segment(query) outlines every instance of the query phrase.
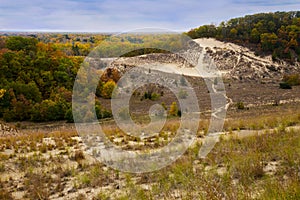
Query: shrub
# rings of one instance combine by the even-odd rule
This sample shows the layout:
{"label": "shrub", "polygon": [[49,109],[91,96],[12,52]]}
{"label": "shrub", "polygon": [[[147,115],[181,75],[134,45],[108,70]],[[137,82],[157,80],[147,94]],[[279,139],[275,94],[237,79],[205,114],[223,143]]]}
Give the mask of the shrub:
{"label": "shrub", "polygon": [[183,90],[180,90],[178,95],[179,97],[179,99],[185,99],[189,96],[188,95],[187,91]]}
{"label": "shrub", "polygon": [[106,194],[102,192],[100,192],[93,198],[96,200],[109,200],[110,199],[109,195]]}
{"label": "shrub", "polygon": [[111,118],[112,117],[112,113],[109,111],[105,109],[103,110],[102,111],[102,119],[109,118]]}
{"label": "shrub", "polygon": [[177,116],[178,114],[178,107],[176,102],[172,102],[172,103],[170,107],[169,114],[172,116]]}
{"label": "shrub", "polygon": [[44,100],[40,103],[35,105],[32,109],[31,120],[36,121],[45,121],[62,120],[65,118],[68,105],[63,102],[55,102],[51,100]]}
{"label": "shrub", "polygon": [[147,99],[154,101],[158,100],[160,97],[160,95],[154,92],[152,92],[148,91],[150,92],[145,92],[143,98],[140,100]]}
{"label": "shrub", "polygon": [[90,177],[86,174],[84,174],[80,177],[80,181],[83,186],[90,186],[91,182],[91,181]]}
{"label": "shrub", "polygon": [[283,89],[292,89],[291,85],[285,82],[281,82],[283,83],[280,83],[280,88]]}
{"label": "shrub", "polygon": [[110,80],[104,84],[101,92],[101,96],[104,98],[108,99],[112,98],[113,92],[116,87],[116,83],[112,80]]}
{"label": "shrub", "polygon": [[282,80],[283,82],[289,84],[287,85],[293,86],[300,85],[300,79],[299,74],[293,74],[291,75],[284,75],[283,79]]}
{"label": "shrub", "polygon": [[245,109],[244,103],[240,101],[240,103],[239,101],[236,105],[238,110],[239,109],[241,110]]}
{"label": "shrub", "polygon": [[70,108],[66,111],[65,116],[64,118],[67,120],[67,123],[73,123],[74,121],[73,117],[72,108]]}
{"label": "shrub", "polygon": [[151,99],[153,101],[155,101],[159,99],[160,95],[156,93],[152,93],[151,96],[150,100]]}
{"label": "shrub", "polygon": [[84,154],[81,150],[77,150],[71,158],[71,160],[76,160],[74,161],[79,162],[80,160],[84,160],[85,158]]}
{"label": "shrub", "polygon": [[27,172],[25,175],[25,177],[24,186],[27,192],[25,196],[26,197],[30,199],[49,199],[50,193],[50,187],[52,180],[50,176],[44,173],[45,174],[40,174],[31,172]]}
{"label": "shrub", "polygon": [[100,102],[98,101],[96,101],[95,104],[95,109],[96,115],[98,119],[103,119],[112,117],[112,113],[101,106]]}
{"label": "shrub", "polygon": [[48,149],[46,144],[42,144],[39,149],[41,153],[46,153]]}
{"label": "shrub", "polygon": [[165,102],[162,102],[161,104],[164,109],[167,110],[167,106],[166,106]]}

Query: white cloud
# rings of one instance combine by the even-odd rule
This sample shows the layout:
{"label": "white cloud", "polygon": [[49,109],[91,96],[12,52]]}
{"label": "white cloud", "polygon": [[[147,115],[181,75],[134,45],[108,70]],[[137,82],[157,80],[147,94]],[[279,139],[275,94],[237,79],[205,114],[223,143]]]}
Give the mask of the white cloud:
{"label": "white cloud", "polygon": [[185,30],[205,24],[210,23],[217,23],[235,17],[258,12],[267,12],[281,10],[294,10],[300,4],[300,0],[274,1],[252,0],[223,0],[207,1],[191,0],[187,1],[177,0],[122,0],[54,0],[50,1],[38,0],[25,1],[17,0],[1,0],[0,7],[0,29],[5,30],[50,30],[73,31],[120,31],[138,28],[149,27],[157,27],[178,30]]}

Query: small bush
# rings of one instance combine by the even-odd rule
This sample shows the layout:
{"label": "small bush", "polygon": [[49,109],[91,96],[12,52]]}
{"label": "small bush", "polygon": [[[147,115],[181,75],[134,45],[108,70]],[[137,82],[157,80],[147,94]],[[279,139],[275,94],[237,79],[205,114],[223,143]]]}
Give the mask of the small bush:
{"label": "small bush", "polygon": [[110,199],[109,195],[106,194],[102,192],[99,192],[95,198],[94,196],[94,200],[109,200]]}
{"label": "small bush", "polygon": [[80,177],[80,181],[83,186],[90,186],[91,182],[91,181],[90,177],[86,174],[84,174]]}
{"label": "small bush", "polygon": [[183,90],[180,90],[178,95],[179,99],[185,99],[189,96],[188,95],[187,91]]}
{"label": "small bush", "polygon": [[106,99],[110,99],[112,98],[114,89],[117,87],[116,83],[112,80],[110,80],[104,84],[101,92],[101,96]]}
{"label": "small bush", "polygon": [[167,106],[166,106],[165,102],[162,102],[161,104],[164,109],[167,110]]}
{"label": "small bush", "polygon": [[241,110],[245,109],[244,103],[240,101],[239,103],[238,101],[237,105],[236,103],[237,109]]}
{"label": "small bush", "polygon": [[154,92],[145,92],[144,95],[141,100],[146,99],[148,99],[154,101],[158,100],[160,97],[160,95]]}
{"label": "small bush", "polygon": [[172,102],[172,103],[170,107],[169,114],[172,116],[177,116],[178,114],[178,107],[176,102]]}
{"label": "small bush", "polygon": [[96,115],[98,119],[103,119],[112,117],[112,113],[104,108],[100,105],[96,105],[95,107]]}
{"label": "small bush", "polygon": [[85,159],[85,157],[82,151],[80,149],[78,152],[77,150],[72,158],[72,160],[74,160],[78,162],[79,161]]}
{"label": "small bush", "polygon": [[160,95],[156,93],[152,93],[151,96],[151,100],[154,101],[158,100],[160,97]]}
{"label": "small bush", "polygon": [[300,85],[300,79],[299,74],[293,74],[291,75],[284,75],[283,79],[282,80],[283,82],[289,84],[287,85],[293,86]]}
{"label": "small bush", "polygon": [[280,83],[280,89],[292,89],[291,85],[285,82],[281,82],[283,83]]}
{"label": "small bush", "polygon": [[46,153],[48,149],[46,144],[42,144],[39,149],[41,153]]}
{"label": "small bush", "polygon": [[67,121],[67,123],[73,123],[74,121],[73,117],[72,108],[69,108],[66,112],[64,117]]}
{"label": "small bush", "polygon": [[49,199],[51,186],[52,180],[50,176],[45,174],[40,174],[31,172],[27,172],[25,175],[25,177],[24,186],[27,191],[26,195],[24,196],[30,199]]}

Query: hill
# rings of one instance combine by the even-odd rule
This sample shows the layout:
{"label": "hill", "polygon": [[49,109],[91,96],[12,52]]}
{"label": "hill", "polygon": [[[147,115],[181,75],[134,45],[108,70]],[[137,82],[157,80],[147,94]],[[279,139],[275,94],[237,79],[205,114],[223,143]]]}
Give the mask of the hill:
{"label": "hill", "polygon": [[254,50],[257,54],[272,55],[273,60],[283,59],[293,63],[298,61],[300,57],[300,45],[299,47],[300,39],[300,11],[293,11],[291,12],[261,13],[232,19],[226,22],[221,22],[219,26],[211,25],[204,25],[193,29],[186,33],[188,35],[194,39],[199,38],[211,37],[223,41],[227,41],[249,47]]}

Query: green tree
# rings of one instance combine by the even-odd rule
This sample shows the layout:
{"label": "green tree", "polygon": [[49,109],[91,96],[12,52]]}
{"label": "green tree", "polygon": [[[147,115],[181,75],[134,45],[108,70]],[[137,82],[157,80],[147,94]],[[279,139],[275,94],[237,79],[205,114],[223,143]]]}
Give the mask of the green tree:
{"label": "green tree", "polygon": [[21,95],[25,95],[23,96],[26,97],[27,100],[32,100],[34,102],[40,102],[42,100],[42,96],[40,91],[35,82],[31,82],[27,84],[22,83],[18,82],[14,83],[11,86],[13,89],[17,98]]}
{"label": "green tree", "polygon": [[263,50],[272,51],[274,50],[278,42],[278,38],[276,34],[274,33],[265,33],[261,35],[261,42]]}
{"label": "green tree", "polygon": [[16,51],[24,50],[24,51],[28,52],[33,51],[31,52],[36,52],[37,48],[36,47],[38,46],[36,46],[38,42],[35,38],[29,38],[18,36],[10,36],[6,42],[6,47],[11,50]]}
{"label": "green tree", "polygon": [[250,41],[254,43],[259,43],[260,39],[260,35],[259,31],[255,28],[253,29],[252,29],[250,37]]}
{"label": "green tree", "polygon": [[66,112],[64,118],[68,121],[66,122],[70,123],[74,122],[72,110],[70,107]]}
{"label": "green tree", "polygon": [[31,120],[34,121],[54,121],[61,120],[65,119],[65,116],[68,109],[67,105],[62,102],[55,102],[51,100],[43,100],[42,102],[34,105],[32,109]]}
{"label": "green tree", "polygon": [[230,30],[230,35],[232,38],[236,38],[238,33],[237,29],[233,28]]}

